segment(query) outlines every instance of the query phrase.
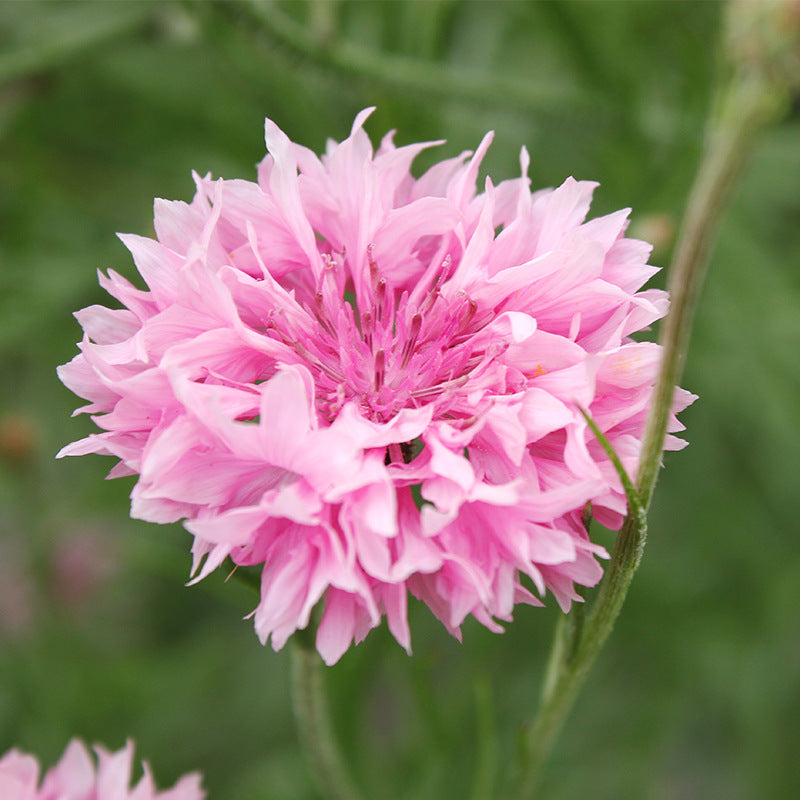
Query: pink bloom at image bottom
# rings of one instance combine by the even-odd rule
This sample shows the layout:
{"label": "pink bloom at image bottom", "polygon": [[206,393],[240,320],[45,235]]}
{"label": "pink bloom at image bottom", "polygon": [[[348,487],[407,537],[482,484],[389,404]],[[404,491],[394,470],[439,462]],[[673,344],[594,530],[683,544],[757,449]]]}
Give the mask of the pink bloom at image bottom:
{"label": "pink bloom at image bottom", "polygon": [[[560,187],[530,193],[527,151],[521,153],[522,177],[477,188],[478,170],[492,138],[487,134],[475,152],[440,161],[415,179],[410,163],[433,142],[397,147],[389,133],[375,152],[362,126],[371,110],[358,114],[349,137],[318,157],[266,121],[267,155],[259,165],[257,182],[196,177],[192,202],[155,200],[155,239],[121,235],[148,289],[139,289],[111,269],[99,282],[124,308],[90,307],[76,313],[85,333],[78,355],[58,373],[102,431],[68,446],[59,455],[106,454],[120,459],[109,476],[139,475],[132,492],[132,516],[161,524],[182,520],[193,536],[194,573],[199,580],[230,558],[236,565],[261,565],[261,597],[253,615],[257,635],[278,650],[324,601],[316,642],[324,661],[332,663],[385,617],[396,640],[409,650],[408,593],[422,600],[455,637],[468,614],[496,632],[519,603],[538,605],[548,589],[565,611],[579,598],[574,585],[593,586],[602,576],[603,548],[590,541],[581,516],[588,502],[600,524],[619,529],[627,504],[619,479],[579,410],[589,412],[633,475],[660,356],[659,346],[630,338],[667,313],[667,294],[640,288],[657,270],[647,264],[650,245],[625,237],[628,210],[585,222],[595,184],[568,179]],[[678,389],[673,412],[686,408],[694,396]],[[665,446],[674,450],[684,443],[670,435]],[[683,429],[673,415],[670,431]]]}
{"label": "pink bloom at image bottom", "polygon": [[46,773],[40,783],[40,767],[35,757],[13,749],[0,757],[0,799],[5,800],[203,800],[205,793],[201,788],[199,774],[189,774],[180,779],[171,790],[157,791],[147,763],[143,764],[143,775],[135,786],[131,787],[134,746],[131,741],[117,753],[111,753],[100,747],[96,747],[97,768],[84,743],[74,738],[69,744],[59,762]]}

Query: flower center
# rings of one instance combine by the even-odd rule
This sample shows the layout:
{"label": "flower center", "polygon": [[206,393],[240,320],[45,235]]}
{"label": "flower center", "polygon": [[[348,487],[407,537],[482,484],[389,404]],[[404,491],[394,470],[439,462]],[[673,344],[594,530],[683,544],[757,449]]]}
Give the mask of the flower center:
{"label": "flower center", "polygon": [[[397,291],[381,276],[370,244],[368,251],[369,276],[351,292],[345,285],[344,255],[328,256],[325,269],[318,279],[313,301],[304,305],[307,316],[303,331],[288,329],[273,318],[266,330],[292,348],[314,375],[317,392],[317,409],[322,416],[332,420],[347,401],[357,402],[364,416],[378,422],[386,422],[404,408],[435,404],[434,415],[459,417],[458,400],[467,385],[482,375],[505,346],[484,330],[492,314],[478,315],[476,302],[462,291],[447,297],[441,290],[453,270],[449,254],[429,267],[412,290]],[[471,415],[465,408],[463,416]]]}

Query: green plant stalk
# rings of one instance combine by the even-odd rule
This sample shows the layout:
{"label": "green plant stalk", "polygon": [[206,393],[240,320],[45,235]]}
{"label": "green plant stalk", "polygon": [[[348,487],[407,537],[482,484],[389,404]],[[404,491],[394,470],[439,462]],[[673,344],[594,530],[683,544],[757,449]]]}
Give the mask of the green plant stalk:
{"label": "green plant stalk", "polygon": [[[318,615],[315,610],[307,627],[296,632],[290,641],[291,653],[291,682],[292,704],[299,740],[314,777],[320,795],[328,800],[360,800],[360,795],[348,773],[335,739],[326,698],[322,662],[314,642],[315,634],[318,627]],[[234,566],[226,580],[233,579],[260,594],[260,578],[249,570]]]}
{"label": "green plant stalk", "polygon": [[[628,495],[629,512],[616,541],[611,560],[583,629],[571,632],[568,618],[560,619],[544,683],[539,711],[522,742],[522,766],[513,800],[533,799],[542,768],[550,753],[590,669],[613,628],[642,555],[646,537],[646,517],[657,478],[675,390],[683,370],[693,318],[717,229],[757,133],[779,115],[785,103],[785,87],[772,83],[772,75],[748,65],[734,71],[718,92],[710,119],[700,165],[690,193],[669,272],[671,310],[661,329],[662,361],[643,440],[642,456],[634,490],[623,470],[620,477]],[[605,448],[608,444],[587,416],[589,423]]]}
{"label": "green plant stalk", "polygon": [[360,800],[360,795],[346,769],[334,737],[324,687],[324,679],[321,659],[314,646],[313,633],[317,626],[311,622],[306,630],[296,632],[291,641],[292,654],[291,682],[293,709],[299,738],[321,796],[329,800]]}
{"label": "green plant stalk", "polygon": [[668,286],[671,298],[671,311],[663,323],[660,334],[663,354],[651,411],[647,421],[637,482],[643,505],[649,508],[661,463],[661,458],[674,391],[682,375],[696,306],[718,227],[757,132],[778,114],[782,106],[781,97],[770,90],[758,76],[745,75],[719,97],[717,114],[708,131],[703,157],[690,194],[670,268]]}
{"label": "green plant stalk", "polygon": [[477,729],[475,761],[472,788],[469,800],[490,800],[497,770],[497,737],[495,728],[491,684],[486,676],[479,676],[474,683],[474,691]]}
{"label": "green plant stalk", "polygon": [[551,655],[545,675],[539,709],[531,727],[523,735],[521,745],[522,763],[516,789],[510,797],[516,800],[533,797],[542,768],[554,745],[587,675],[610,633],[624,601],[630,583],[640,561],[646,537],[646,515],[641,506],[638,512],[629,514],[617,538],[611,561],[589,614],[584,622],[565,614],[559,619]]}

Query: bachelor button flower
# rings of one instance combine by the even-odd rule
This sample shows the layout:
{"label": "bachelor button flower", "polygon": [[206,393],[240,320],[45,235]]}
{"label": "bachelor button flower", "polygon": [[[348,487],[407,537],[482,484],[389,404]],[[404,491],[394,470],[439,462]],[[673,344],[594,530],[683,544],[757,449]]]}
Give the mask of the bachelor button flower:
{"label": "bachelor button flower", "polygon": [[[132,493],[132,516],[162,524],[182,519],[194,538],[194,571],[198,580],[225,561],[262,567],[261,599],[253,615],[258,637],[278,650],[293,632],[308,625],[313,606],[325,603],[315,643],[330,664],[386,616],[391,633],[408,650],[407,593],[419,597],[456,637],[467,614],[496,631],[518,603],[538,605],[548,589],[565,611],[578,598],[574,585],[593,586],[600,578],[603,549],[590,541],[581,516],[588,503],[596,520],[618,529],[627,506],[619,478],[580,412],[587,409],[633,474],[661,349],[629,338],[666,313],[668,297],[659,290],[638,291],[656,270],[646,264],[650,246],[624,237],[627,209],[584,223],[595,184],[569,179],[557,189],[529,192],[527,151],[521,153],[522,177],[476,191],[477,172],[492,135],[474,151],[437,163],[417,179],[409,172],[413,158],[432,143],[396,147],[389,133],[376,153],[362,127],[370,111],[359,113],[348,139],[329,143],[322,158],[294,143],[271,121],[265,123],[268,154],[258,167],[258,183],[195,177],[197,192],[191,203],[155,200],[155,239],[122,235],[149,290],[138,289],[112,270],[99,281],[125,308],[88,307],[76,315],[85,331],[80,354],[58,372],[102,431],[68,446],[60,455],[108,454],[120,459],[109,476],[139,475]],[[685,408],[692,395],[677,391],[674,411]]]}
{"label": "bachelor button flower", "polygon": [[84,744],[74,739],[67,747],[59,763],[48,771],[39,786],[39,765],[34,757],[13,749],[0,758],[0,799],[5,800],[203,800],[205,794],[200,785],[200,777],[196,774],[185,775],[172,789],[160,792],[156,790],[147,763],[143,764],[144,774],[134,787],[130,788],[133,754],[133,743],[129,741],[124,749],[112,754],[100,747],[95,748],[98,759],[97,770]]}

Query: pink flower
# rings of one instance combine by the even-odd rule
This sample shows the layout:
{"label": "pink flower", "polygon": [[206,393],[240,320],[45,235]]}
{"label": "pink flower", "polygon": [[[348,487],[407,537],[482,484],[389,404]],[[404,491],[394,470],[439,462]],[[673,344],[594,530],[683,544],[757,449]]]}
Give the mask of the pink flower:
{"label": "pink flower", "polygon": [[180,779],[171,790],[160,792],[156,790],[148,765],[143,763],[144,774],[134,787],[130,789],[134,744],[129,741],[123,749],[115,753],[110,753],[101,747],[95,747],[98,760],[97,769],[84,743],[74,738],[68,745],[60,761],[46,773],[40,785],[39,778],[39,764],[34,757],[13,749],[0,758],[0,799],[5,800],[201,800],[206,796],[201,787],[199,774],[189,774]]}
{"label": "pink flower", "polygon": [[[110,454],[120,459],[110,476],[139,475],[132,493],[132,516],[160,523],[188,519],[198,581],[229,557],[238,565],[263,565],[260,601],[253,615],[257,634],[277,649],[309,620],[313,606],[325,601],[316,646],[330,664],[386,616],[392,634],[408,650],[407,592],[421,599],[456,637],[467,614],[496,631],[518,603],[539,605],[548,588],[565,611],[578,596],[573,585],[593,586],[600,578],[603,549],[590,541],[581,519],[588,502],[600,523],[618,528],[627,506],[619,479],[578,409],[587,408],[633,474],[660,353],[659,346],[629,338],[667,312],[665,292],[639,289],[656,270],[646,264],[650,246],[624,237],[628,210],[584,223],[595,184],[569,179],[557,189],[529,192],[527,151],[521,153],[522,177],[476,190],[477,173],[492,136],[487,134],[475,153],[442,161],[414,179],[410,162],[431,143],[396,147],[389,133],[376,153],[362,127],[370,109],[357,116],[350,136],[319,158],[266,121],[267,148],[256,183],[195,177],[197,191],[192,203],[155,200],[155,239],[122,235],[149,290],[140,290],[112,271],[99,281],[125,308],[90,307],[76,314],[85,332],[79,356],[58,371],[65,385],[90,402],[84,408],[103,431],[66,447],[59,455]],[[675,411],[690,403],[691,394],[677,392]]]}

